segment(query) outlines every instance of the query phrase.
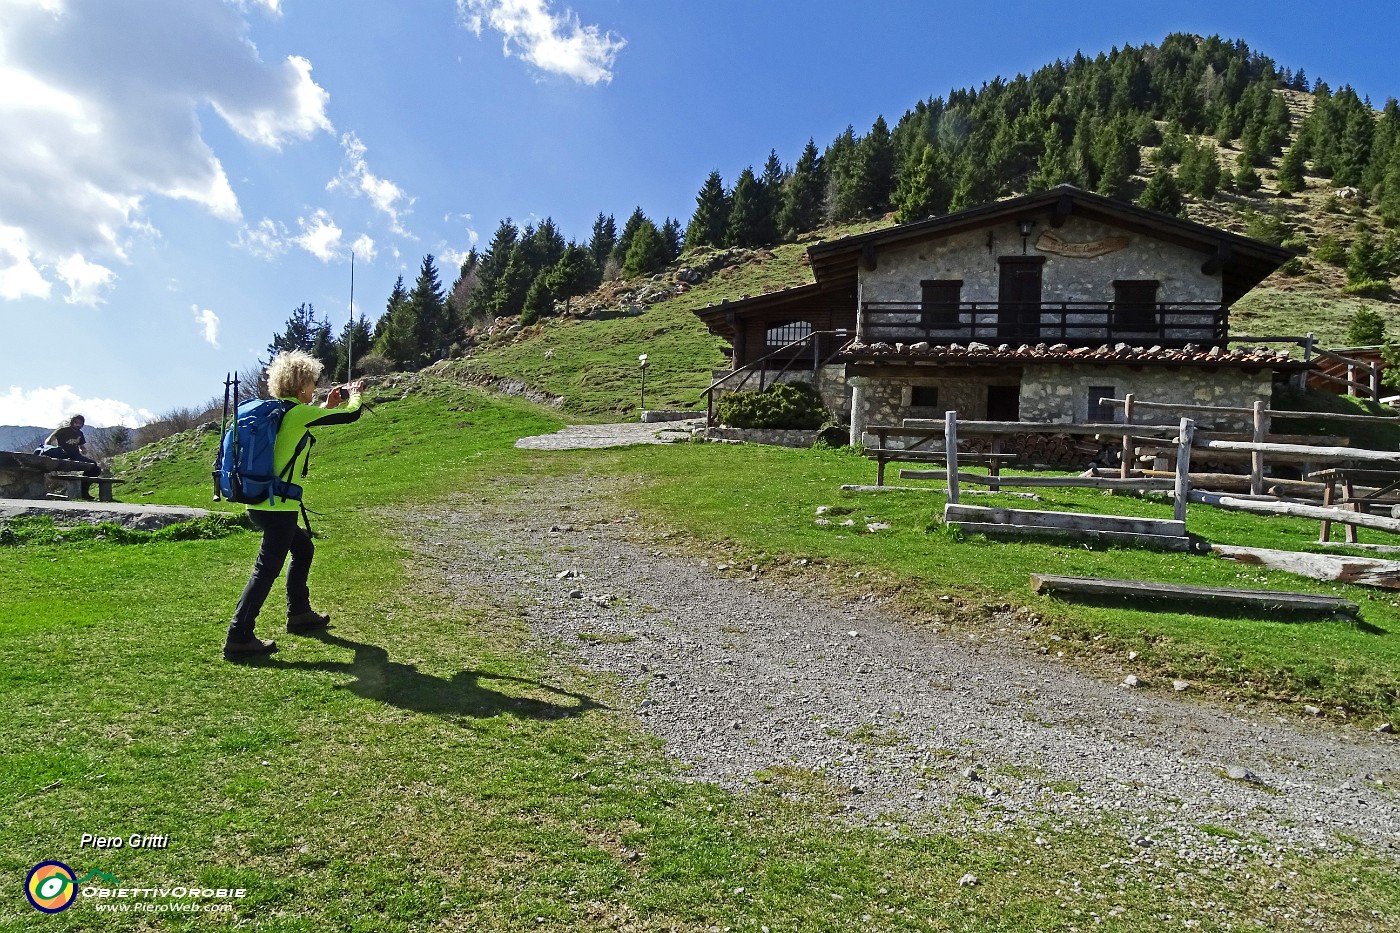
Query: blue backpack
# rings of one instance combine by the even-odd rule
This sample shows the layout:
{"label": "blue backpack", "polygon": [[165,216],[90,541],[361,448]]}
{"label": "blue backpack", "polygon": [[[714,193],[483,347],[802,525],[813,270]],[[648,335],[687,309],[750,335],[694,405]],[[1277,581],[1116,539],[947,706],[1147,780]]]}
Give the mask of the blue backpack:
{"label": "blue backpack", "polygon": [[[250,504],[276,504],[279,499],[300,501],[303,488],[290,481],[296,460],[314,440],[309,432],[304,433],[281,475],[277,475],[274,466],[274,446],[284,415],[297,403],[278,400],[251,399],[238,406],[233,422],[224,433],[214,475],[217,496],[231,502]],[[303,465],[302,476],[306,475],[307,465]]]}

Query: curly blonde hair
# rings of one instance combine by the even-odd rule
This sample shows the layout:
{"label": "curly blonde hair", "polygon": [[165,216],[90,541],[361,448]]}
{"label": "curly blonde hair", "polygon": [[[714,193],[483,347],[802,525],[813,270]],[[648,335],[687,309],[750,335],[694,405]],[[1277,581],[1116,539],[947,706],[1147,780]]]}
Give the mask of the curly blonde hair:
{"label": "curly blonde hair", "polygon": [[268,366],[267,375],[269,393],[275,398],[296,397],[307,384],[313,387],[317,384],[324,367],[323,363],[301,350],[293,350],[280,352]]}

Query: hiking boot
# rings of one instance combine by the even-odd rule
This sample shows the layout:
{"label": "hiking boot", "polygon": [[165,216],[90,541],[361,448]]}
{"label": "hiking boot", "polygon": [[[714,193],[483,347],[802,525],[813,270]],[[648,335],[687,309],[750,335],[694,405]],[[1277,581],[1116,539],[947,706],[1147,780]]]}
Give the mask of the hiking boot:
{"label": "hiking boot", "polygon": [[275,652],[277,648],[275,641],[261,639],[256,636],[252,636],[246,640],[236,641],[227,639],[223,651],[225,660],[236,660]]}
{"label": "hiking boot", "polygon": [[306,612],[288,616],[287,631],[291,634],[304,634],[325,628],[330,624],[330,614],[324,614],[311,610]]}

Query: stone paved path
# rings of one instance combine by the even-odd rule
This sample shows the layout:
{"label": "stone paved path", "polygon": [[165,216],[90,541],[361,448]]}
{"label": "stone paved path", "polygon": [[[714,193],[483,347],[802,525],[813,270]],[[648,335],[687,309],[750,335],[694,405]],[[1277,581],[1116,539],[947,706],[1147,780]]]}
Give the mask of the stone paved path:
{"label": "stone paved path", "polygon": [[601,448],[647,444],[671,443],[690,439],[692,429],[702,424],[702,418],[688,421],[649,423],[638,422],[615,424],[571,425],[556,433],[522,438],[515,443],[516,448],[543,450],[558,450],[588,448]]}

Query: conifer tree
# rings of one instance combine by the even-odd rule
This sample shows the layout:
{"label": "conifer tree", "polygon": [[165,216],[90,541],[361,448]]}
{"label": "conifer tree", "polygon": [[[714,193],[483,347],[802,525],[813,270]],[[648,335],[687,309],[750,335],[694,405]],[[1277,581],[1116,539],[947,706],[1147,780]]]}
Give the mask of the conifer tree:
{"label": "conifer tree", "polygon": [[1393,226],[1400,225],[1400,145],[1396,145],[1392,150],[1388,164],[1382,179],[1378,201],[1378,209],[1384,223]]}
{"label": "conifer tree", "polygon": [[733,191],[729,220],[725,235],[725,246],[756,247],[770,243],[771,239],[763,239],[771,234],[771,215],[766,214],[767,205],[762,188],[751,167],[746,167],[741,173]]}
{"label": "conifer tree", "polygon": [[420,365],[444,357],[448,346],[455,337],[455,324],[448,316],[445,296],[433,254],[427,254],[423,258],[415,285],[409,296],[415,330],[413,337],[415,359]]}
{"label": "conifer tree", "polygon": [[854,207],[848,194],[851,186],[849,177],[854,171],[857,146],[852,126],[848,125],[827,147],[822,158],[826,171],[826,187],[824,193],[824,216],[828,222],[842,222],[855,217]]}
{"label": "conifer tree", "polygon": [[1197,141],[1187,140],[1183,147],[1178,176],[1179,186],[1191,194],[1202,199],[1210,199],[1215,195],[1223,179],[1223,173],[1219,163],[1218,149],[1208,140]]}
{"label": "conifer tree", "polygon": [[1304,189],[1306,185],[1304,170],[1305,166],[1301,146],[1295,143],[1286,150],[1277,171],[1276,182],[1279,193],[1283,195],[1292,195]]}
{"label": "conifer tree", "polygon": [[948,184],[946,162],[940,151],[930,144],[925,143],[916,166],[902,177],[895,197],[897,222],[904,223],[925,219],[947,211],[952,193]]}
{"label": "conifer tree", "polygon": [[712,170],[696,197],[697,206],[687,227],[684,246],[687,250],[705,246],[718,247],[723,245],[728,222],[729,204],[720,173]]}
{"label": "conifer tree", "polygon": [[336,361],[332,370],[334,382],[347,382],[359,370],[358,361],[371,350],[373,340],[369,322],[362,315],[355,315],[345,323],[336,344]]}
{"label": "conifer tree", "polygon": [[643,225],[652,223],[638,205],[625,223],[613,253],[613,258],[620,267],[624,265],[626,256],[630,249],[634,238]]}
{"label": "conifer tree", "polygon": [[1259,190],[1262,185],[1262,181],[1247,154],[1242,151],[1237,160],[1237,169],[1233,177],[1233,184],[1236,190],[1248,194]]}
{"label": "conifer tree", "polygon": [[683,244],[683,231],[679,219],[667,217],[660,229],[667,254],[666,264],[672,262],[679,258]]}
{"label": "conifer tree", "polygon": [[495,315],[495,303],[498,281],[504,272],[521,233],[507,217],[501,222],[482,256],[477,268],[478,285],[471,295],[468,304],[470,319],[486,321]]}
{"label": "conifer tree", "polygon": [[479,285],[478,270],[482,259],[476,249],[472,247],[458,269],[458,274],[447,294],[448,317],[460,326],[465,326],[470,320],[470,298]]}
{"label": "conifer tree", "polygon": [[1095,188],[1098,193],[1111,197],[1118,197],[1125,193],[1131,175],[1138,166],[1138,149],[1131,136],[1131,126],[1126,117],[1119,116],[1106,123],[1095,136],[1092,153],[1099,172],[1099,179]]}
{"label": "conifer tree", "polygon": [[785,240],[795,240],[799,234],[816,229],[821,222],[825,185],[823,163],[813,140],[810,137],[790,176],[783,185],[778,216],[778,222],[781,235]]}
{"label": "conifer tree", "polygon": [[600,212],[594,222],[588,247],[592,255],[594,263],[599,273],[600,283],[603,271],[617,244],[617,230],[614,217]]}
{"label": "conifer tree", "polygon": [[275,335],[267,347],[268,361],[282,351],[299,350],[315,356],[317,335],[324,325],[318,320],[311,303],[303,303],[292,311],[285,324],[283,331]]}
{"label": "conifer tree", "polygon": [[1160,165],[1155,170],[1138,201],[1141,207],[1172,216],[1180,216],[1184,206],[1180,190],[1170,168]]}
{"label": "conifer tree", "polygon": [[373,340],[373,352],[401,369],[411,368],[415,355],[414,336],[416,332],[416,324],[412,318],[412,307],[402,276],[399,275],[388,299],[385,312],[376,323]]}
{"label": "conifer tree", "polygon": [[666,263],[667,249],[660,232],[650,220],[644,218],[633,235],[623,265],[623,274],[628,277],[651,274],[663,268]]}
{"label": "conifer tree", "polygon": [[520,317],[520,323],[525,326],[531,324],[551,313],[553,304],[553,296],[547,281],[547,276],[542,275],[536,277],[530,285],[523,302]]}
{"label": "conifer tree", "polygon": [[310,355],[322,363],[324,373],[328,376],[334,372],[337,354],[337,346],[328,320],[323,320],[317,324],[314,333]]}
{"label": "conifer tree", "polygon": [[568,299],[585,293],[597,285],[598,273],[591,248],[570,244],[556,264],[544,274],[545,284],[554,300]]}

